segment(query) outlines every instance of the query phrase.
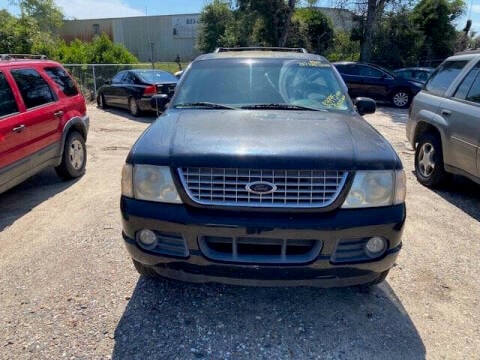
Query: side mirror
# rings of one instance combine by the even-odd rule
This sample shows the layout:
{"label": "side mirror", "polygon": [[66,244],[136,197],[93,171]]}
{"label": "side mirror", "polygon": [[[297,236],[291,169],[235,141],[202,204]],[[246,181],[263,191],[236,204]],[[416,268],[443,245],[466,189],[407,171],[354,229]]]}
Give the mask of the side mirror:
{"label": "side mirror", "polygon": [[106,85],[111,85],[111,80],[105,80],[104,83]]}
{"label": "side mirror", "polygon": [[370,98],[366,97],[357,97],[354,101],[354,105],[356,106],[357,110],[360,115],[371,114],[375,112],[376,110],[376,104],[374,100]]}
{"label": "side mirror", "polygon": [[156,94],[151,97],[150,102],[152,108],[157,110],[157,112],[159,111],[163,111],[169,100],[169,99],[168,95],[164,94]]}

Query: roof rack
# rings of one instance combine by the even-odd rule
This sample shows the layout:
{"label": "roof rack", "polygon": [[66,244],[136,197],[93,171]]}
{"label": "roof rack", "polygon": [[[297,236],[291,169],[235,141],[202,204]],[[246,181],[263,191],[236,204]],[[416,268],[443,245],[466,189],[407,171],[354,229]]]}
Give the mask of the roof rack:
{"label": "roof rack", "polygon": [[308,53],[306,49],[302,48],[298,48],[278,47],[271,47],[255,46],[253,47],[220,47],[218,48],[213,52],[218,53],[222,52],[239,51],[272,51],[287,52]]}
{"label": "roof rack", "polygon": [[21,59],[25,60],[26,59],[33,59],[46,60],[48,59],[46,55],[36,54],[0,54],[0,60],[4,60],[9,61],[7,60]]}

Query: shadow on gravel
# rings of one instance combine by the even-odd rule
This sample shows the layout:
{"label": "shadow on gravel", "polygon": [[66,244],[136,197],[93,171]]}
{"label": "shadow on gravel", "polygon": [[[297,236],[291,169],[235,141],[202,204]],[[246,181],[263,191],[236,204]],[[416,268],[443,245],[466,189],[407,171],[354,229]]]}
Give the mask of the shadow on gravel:
{"label": "shadow on gravel", "polygon": [[327,289],[305,288],[252,288],[217,285],[199,285],[163,280],[156,281],[141,276],[115,332],[115,344],[112,356],[113,359],[274,359],[303,359],[324,358],[347,359],[355,358],[368,359],[424,359],[426,354],[424,345],[407,313],[386,281],[366,294],[354,288]]}
{"label": "shadow on gravel", "polygon": [[39,173],[13,188],[4,193],[0,194],[0,231],[1,231],[40,204],[51,197],[63,191],[74,184],[78,179],[67,181],[62,180],[53,169],[48,169]]}
{"label": "shadow on gravel", "polygon": [[480,185],[462,176],[453,176],[449,183],[443,186],[442,188],[433,190],[444,199],[463,211],[470,216],[480,222]]}
{"label": "shadow on gravel", "polygon": [[141,116],[136,117],[130,114],[128,110],[121,109],[115,108],[108,108],[106,109],[99,109],[100,111],[104,111],[114,115],[121,116],[130,120],[139,122],[144,123],[150,123],[154,122],[159,115],[153,112],[143,113],[142,112]]}

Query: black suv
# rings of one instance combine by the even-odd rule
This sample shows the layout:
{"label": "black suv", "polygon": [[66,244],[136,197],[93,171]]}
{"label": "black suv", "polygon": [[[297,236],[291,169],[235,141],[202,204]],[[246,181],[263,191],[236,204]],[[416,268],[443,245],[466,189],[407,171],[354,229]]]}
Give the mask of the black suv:
{"label": "black suv", "polygon": [[361,114],[375,111],[375,103],[369,99],[356,99],[356,107],[352,104],[342,79],[326,59],[298,49],[220,49],[213,53],[200,56],[186,70],[165,113],[144,132],[132,148],[123,168],[121,206],[124,241],[138,271],[147,276],[161,276],[190,281],[258,285],[295,285],[342,286],[377,283],[385,279],[401,248],[401,235],[405,218],[405,175],[399,158],[389,143],[362,118]]}
{"label": "black suv", "polygon": [[376,100],[389,102],[396,107],[403,108],[408,107],[415,95],[421,90],[423,83],[416,81],[404,79],[379,66],[370,64],[351,62],[338,62],[333,64],[340,73],[348,87],[349,93],[352,98],[359,96],[365,96],[370,97]]}

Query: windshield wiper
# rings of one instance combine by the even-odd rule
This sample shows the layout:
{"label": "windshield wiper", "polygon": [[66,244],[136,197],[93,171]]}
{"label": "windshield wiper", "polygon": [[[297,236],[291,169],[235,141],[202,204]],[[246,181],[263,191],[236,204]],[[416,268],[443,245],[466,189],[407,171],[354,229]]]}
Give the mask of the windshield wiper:
{"label": "windshield wiper", "polygon": [[291,104],[273,103],[271,104],[254,104],[242,106],[241,109],[270,109],[291,110],[301,110],[316,111],[320,111],[320,109],[318,109],[297,105]]}
{"label": "windshield wiper", "polygon": [[226,109],[237,110],[238,108],[222,104],[213,103],[209,102],[192,102],[190,103],[183,103],[177,104],[173,107],[178,108],[184,108],[182,107],[189,108],[196,108],[201,107],[211,109]]}

